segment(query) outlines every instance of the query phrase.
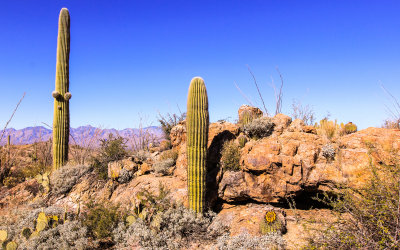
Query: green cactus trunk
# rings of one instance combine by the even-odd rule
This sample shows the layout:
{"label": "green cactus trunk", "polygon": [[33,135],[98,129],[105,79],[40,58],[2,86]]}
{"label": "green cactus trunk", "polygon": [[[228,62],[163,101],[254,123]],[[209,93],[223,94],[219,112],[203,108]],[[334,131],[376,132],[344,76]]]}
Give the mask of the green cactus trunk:
{"label": "green cactus trunk", "polygon": [[205,208],[206,176],[206,167],[207,147],[209,123],[208,100],[206,89],[203,79],[199,77],[194,77],[191,82],[189,89],[187,105],[187,118],[186,122],[187,130],[187,144],[188,166],[188,189],[189,207],[196,212],[203,212]]}
{"label": "green cactus trunk", "polygon": [[53,169],[58,169],[66,163],[68,159],[69,128],[70,119],[69,116],[69,100],[72,96],[69,92],[69,65],[70,43],[70,18],[68,10],[64,8],[60,11],[59,20],[59,25],[57,49],[56,77],[55,90],[52,94],[54,98],[54,107],[53,130]]}

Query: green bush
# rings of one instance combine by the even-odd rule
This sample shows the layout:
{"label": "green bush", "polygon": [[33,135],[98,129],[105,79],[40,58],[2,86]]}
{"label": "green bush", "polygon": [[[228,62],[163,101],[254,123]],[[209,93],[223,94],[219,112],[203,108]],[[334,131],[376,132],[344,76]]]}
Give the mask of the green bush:
{"label": "green bush", "polygon": [[223,146],[222,148],[221,157],[221,164],[224,170],[239,171],[240,169],[240,162],[239,164],[240,158],[240,153],[238,145],[232,140],[233,141],[226,141]]}
{"label": "green bush", "polygon": [[126,143],[126,139],[119,136],[115,137],[110,132],[108,139],[100,139],[100,147],[98,155],[92,159],[92,165],[95,170],[98,174],[101,179],[107,179],[108,163],[112,161],[120,160],[127,156],[128,156],[127,146]]}
{"label": "green bush", "polygon": [[118,207],[114,206],[107,206],[101,203],[96,204],[91,202],[88,206],[88,210],[86,216],[84,216],[83,224],[88,228],[90,234],[97,239],[103,239],[111,236],[113,228],[117,226],[118,223],[121,219],[121,215],[117,212]]}

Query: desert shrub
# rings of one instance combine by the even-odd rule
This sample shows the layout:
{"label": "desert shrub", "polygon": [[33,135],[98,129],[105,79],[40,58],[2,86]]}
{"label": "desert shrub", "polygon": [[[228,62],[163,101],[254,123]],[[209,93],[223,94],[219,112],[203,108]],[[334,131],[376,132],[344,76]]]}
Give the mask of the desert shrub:
{"label": "desert shrub", "polygon": [[127,156],[128,152],[127,153],[126,139],[120,136],[114,137],[114,135],[110,133],[108,139],[101,139],[100,142],[100,156],[102,160],[107,161],[114,161],[119,160]]}
{"label": "desert shrub", "polygon": [[382,128],[393,129],[400,129],[400,119],[388,119],[386,120],[385,120],[382,126]]}
{"label": "desert shrub", "polygon": [[170,135],[172,128],[182,121],[185,120],[186,116],[186,113],[182,113],[178,114],[180,115],[167,113],[165,116],[159,114],[159,119],[158,119],[161,125],[161,128],[163,132],[164,136],[165,139],[170,140]]}
{"label": "desert shrub", "polygon": [[336,153],[334,148],[333,147],[331,143],[328,143],[323,146],[321,152],[322,150],[322,154],[326,159],[330,160],[334,159]]}
{"label": "desert shrub", "polygon": [[126,143],[126,139],[119,136],[114,138],[114,135],[110,133],[108,139],[100,139],[100,146],[98,155],[92,159],[92,165],[95,170],[98,174],[101,179],[107,179],[108,173],[108,162],[120,160],[129,155],[128,154]]}
{"label": "desert shrub", "polygon": [[140,217],[144,220],[149,221],[151,220],[153,215],[157,214],[158,212],[162,212],[173,206],[173,205],[168,197],[169,191],[161,184],[159,184],[159,189],[157,194],[155,194],[146,189],[142,189],[141,191],[137,193],[136,198],[137,198],[135,207],[134,212],[136,217]]}
{"label": "desert shrub", "polygon": [[224,170],[237,171],[241,170],[240,169],[240,162],[239,164],[240,158],[240,153],[238,145],[232,140],[233,141],[226,141],[223,145],[221,153],[221,164]]}
{"label": "desert shrub", "polygon": [[40,208],[29,211],[18,209],[14,210],[9,216],[4,216],[1,220],[1,224],[6,226],[0,226],[0,229],[6,230],[8,234],[8,239],[17,242],[19,246],[19,249],[86,249],[87,243],[87,229],[80,222],[76,221],[73,215],[68,213],[67,217],[68,221],[63,223],[55,224],[42,231],[36,236],[31,236],[28,241],[22,232],[25,231],[34,231],[37,219],[39,213],[43,212],[47,215],[55,215],[61,218],[64,214],[64,209],[57,207],[46,207],[44,208]]}
{"label": "desert shrub", "polygon": [[159,149],[161,152],[165,151],[169,149],[171,149],[172,145],[170,140],[164,140],[160,141],[159,145]]}
{"label": "desert shrub", "polygon": [[79,221],[68,221],[63,224],[60,224],[53,228],[40,232],[38,236],[31,238],[27,240],[22,240],[19,245],[19,249],[89,249],[88,244],[88,231],[86,227],[82,225]]}
{"label": "desert shrub", "polygon": [[8,173],[8,177],[7,175],[3,180],[3,184],[8,187],[13,187],[20,183],[24,182],[26,179],[35,177],[38,175],[42,175],[51,171],[51,165],[47,166],[42,165],[38,164],[30,164],[28,165],[19,167]]}
{"label": "desert shrub", "polygon": [[83,175],[87,173],[91,170],[91,166],[84,166],[80,165],[76,166],[66,165],[55,171],[50,175],[50,179],[51,189],[52,193],[57,196],[60,195],[67,194],[79,180]]}
{"label": "desert shrub", "polygon": [[212,223],[216,214],[212,212],[207,213],[204,215],[198,214],[180,205],[171,202],[167,197],[169,191],[164,188],[165,187],[160,184],[158,194],[154,194],[145,189],[136,196],[139,200],[134,212],[136,219],[132,224],[121,223],[113,230],[113,237],[117,244],[116,248],[130,247],[134,246],[135,242],[145,249],[178,249],[187,248],[191,243],[198,242],[210,242],[227,231],[226,227],[219,223]]}
{"label": "desert shrub", "polygon": [[118,223],[121,218],[121,216],[118,211],[118,207],[109,205],[109,207],[102,203],[88,203],[88,210],[84,218],[83,223],[88,229],[90,234],[97,239],[102,239],[111,236],[113,228],[117,226]]}
{"label": "desert shrub", "polygon": [[265,249],[285,249],[286,244],[281,234],[275,233],[271,233],[260,236],[253,236],[245,232],[238,235],[232,237],[226,234],[218,238],[216,243],[211,249],[225,250],[246,249],[264,250]]}
{"label": "desert shrub", "polygon": [[171,150],[167,150],[161,153],[160,158],[160,160],[174,159],[172,160],[176,161],[178,157],[178,151],[175,149],[169,149]]}
{"label": "desert shrub", "polygon": [[266,117],[261,117],[251,121],[251,122],[243,126],[243,131],[248,137],[257,139],[269,136],[273,131],[273,129],[275,125],[271,120],[270,118]]}
{"label": "desert shrub", "polygon": [[149,151],[145,150],[141,150],[134,152],[133,157],[138,161],[144,162],[145,161],[151,157],[151,155]]}
{"label": "desert shrub", "polygon": [[335,121],[331,121],[326,118],[320,121],[319,124],[317,122],[315,125],[316,130],[318,135],[322,135],[327,137],[330,140],[336,136],[340,135],[341,133],[341,128],[339,124],[338,124],[336,120]]}
{"label": "desert shrub", "polygon": [[43,174],[47,172],[50,172],[52,167],[51,165],[46,165],[48,166],[37,164],[32,164],[34,165],[29,165],[21,169],[22,174],[25,179],[28,178],[32,178],[39,174]]}
{"label": "desert shrub", "polygon": [[158,162],[154,163],[152,167],[154,172],[157,173],[164,175],[168,174],[171,167],[175,165],[178,157],[178,153],[176,149],[172,149],[162,152],[161,154]]}
{"label": "desert shrub", "polygon": [[167,158],[169,159],[164,160],[154,163],[152,167],[155,173],[158,173],[163,175],[167,175],[169,171],[170,168],[175,165],[175,160],[171,158]]}
{"label": "desert shrub", "polygon": [[398,249],[400,246],[399,231],[400,225],[399,203],[400,195],[399,197],[400,186],[399,182],[400,176],[400,168],[398,156],[394,160],[395,164],[390,166],[386,165],[375,165],[371,164],[370,169],[371,173],[371,177],[363,187],[355,189],[353,188],[347,188],[339,194],[340,199],[332,199],[326,196],[323,200],[334,209],[337,215],[337,221],[320,233],[313,236],[309,239],[309,248],[317,249],[321,248],[326,249]]}
{"label": "desert shrub", "polygon": [[291,114],[293,119],[299,119],[303,120],[304,124],[309,125],[313,125],[315,121],[315,115],[313,110],[309,105],[305,106],[302,105],[300,101],[293,100],[292,107],[292,114]]}
{"label": "desert shrub", "polygon": [[119,240],[117,246],[121,247],[125,246],[126,247],[136,241],[145,249],[179,249],[186,248],[193,243],[200,243],[204,244],[208,242],[212,242],[215,238],[226,232],[226,228],[222,227],[210,227],[211,224],[216,214],[215,213],[199,214],[182,206],[172,207],[164,211],[159,213],[149,222],[139,219],[134,223],[124,229],[124,225],[120,225],[115,231],[119,236],[114,238]]}
{"label": "desert shrub", "polygon": [[23,148],[11,145],[9,146],[0,147],[0,183],[9,187],[12,187],[24,181],[29,178],[35,177],[36,175],[45,173],[50,171],[52,166],[51,140],[44,142],[35,142],[28,148]]}

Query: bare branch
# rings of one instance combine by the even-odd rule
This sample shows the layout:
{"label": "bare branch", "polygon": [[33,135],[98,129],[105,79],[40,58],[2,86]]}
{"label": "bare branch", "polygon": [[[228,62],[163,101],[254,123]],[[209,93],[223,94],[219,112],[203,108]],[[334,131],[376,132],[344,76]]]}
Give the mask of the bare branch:
{"label": "bare branch", "polygon": [[8,125],[11,121],[18,108],[20,104],[24,98],[26,94],[26,92],[24,92],[22,97],[19,101],[14,110],[10,118],[7,122],[4,128],[0,137],[0,141],[1,141],[4,135],[6,129]]}
{"label": "bare branch", "polygon": [[252,106],[254,106],[254,105],[249,99],[242,91],[236,83],[237,82],[234,82],[235,86],[238,90],[248,103]]}
{"label": "bare branch", "polygon": [[400,105],[397,98],[390,93],[384,86],[381,81],[380,84],[380,85],[384,92],[388,95],[391,100],[393,107],[394,108],[389,108],[386,104],[385,106],[388,113],[390,113],[393,118],[393,121],[386,120],[388,121],[386,122],[394,122],[398,127],[400,120]]}
{"label": "bare branch", "polygon": [[276,97],[277,101],[276,106],[276,110],[275,114],[281,113],[282,105],[282,94],[283,96],[282,90],[284,82],[283,79],[282,75],[278,67],[276,67],[276,69],[280,77],[281,81],[281,85],[280,87],[278,96]]}
{"label": "bare branch", "polygon": [[258,86],[256,79],[254,75],[249,66],[250,65],[247,65],[248,69],[248,70],[252,76],[254,80],[254,82],[256,86],[258,93],[263,104],[264,109],[267,116],[268,116],[268,112],[263,99]]}
{"label": "bare branch", "polygon": [[40,122],[49,128],[50,129],[52,129],[52,127],[46,123],[44,122]]}

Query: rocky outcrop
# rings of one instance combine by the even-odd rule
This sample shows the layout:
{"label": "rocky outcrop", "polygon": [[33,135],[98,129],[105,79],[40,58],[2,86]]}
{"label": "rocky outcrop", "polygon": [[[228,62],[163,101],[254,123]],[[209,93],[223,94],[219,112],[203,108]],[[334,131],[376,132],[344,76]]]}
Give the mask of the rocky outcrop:
{"label": "rocky outcrop", "polygon": [[[225,172],[219,185],[218,195],[223,200],[229,202],[249,200],[254,200],[260,202],[282,202],[289,196],[297,195],[303,192],[311,192],[333,191],[338,185],[346,183],[353,187],[358,187],[366,182],[369,176],[370,158],[376,163],[393,164],[388,150],[400,147],[400,131],[376,128],[369,128],[350,135],[344,136],[334,142],[330,142],[314,133],[310,133],[301,126],[296,125],[291,126],[278,137],[269,137],[247,143],[241,154],[241,172]],[[322,152],[324,145],[331,143],[336,153],[333,159],[327,159]],[[371,152],[370,147],[375,149]]]}
{"label": "rocky outcrop", "polygon": [[[224,203],[280,203],[285,202],[289,196],[296,197],[306,194],[328,191],[335,191],[338,185],[346,183],[353,187],[358,187],[366,182],[369,176],[370,161],[389,165],[394,164],[390,156],[394,149],[400,149],[400,131],[377,128],[370,128],[331,140],[317,134],[300,120],[291,121],[290,117],[279,114],[271,119],[275,124],[273,133],[269,136],[258,140],[250,139],[240,150],[240,171],[235,172],[222,170],[220,166],[221,150],[225,141],[236,139],[241,133],[238,125],[226,122],[219,122],[210,124],[208,143],[207,182],[207,189],[208,205],[213,206],[220,201]],[[100,182],[96,181],[90,175],[74,187],[67,199],[87,200],[94,196],[98,199],[121,203],[128,207],[132,206],[135,195],[143,189],[157,191],[160,184],[172,190],[170,199],[186,205],[187,199],[187,183],[186,136],[185,122],[182,122],[172,129],[171,139],[174,150],[178,150],[178,158],[171,176],[158,176],[152,172],[151,163],[143,162],[135,162],[134,158],[110,163],[109,168],[109,176],[116,181]],[[118,177],[125,170],[132,173],[131,180],[121,182]],[[323,151],[328,149],[332,151],[328,154]]]}
{"label": "rocky outcrop", "polygon": [[[382,162],[386,164],[393,164],[385,150],[400,147],[400,131],[379,128],[369,128],[356,133],[340,137],[331,141],[324,137],[319,135],[314,127],[305,125],[303,121],[298,119],[292,121],[290,117],[282,114],[278,114],[270,120],[275,124],[273,133],[269,136],[258,140],[249,140],[241,151],[240,172],[221,171],[218,164],[221,157],[220,152],[224,141],[235,139],[241,131],[237,125],[229,123],[214,123],[210,125],[209,140],[209,156],[208,167],[209,175],[208,181],[210,202],[220,199],[226,202],[235,202],[254,201],[264,203],[284,202],[290,196],[295,196],[307,192],[315,193],[325,191],[334,191],[339,184],[349,183],[353,188],[362,185],[368,177],[368,169],[371,156],[376,163]],[[182,180],[186,180],[186,159],[185,128],[181,124],[173,129],[172,141],[179,142],[174,144],[180,151],[174,176]],[[323,151],[328,143],[334,152],[333,158],[328,158]],[[374,153],[368,148],[374,145]]]}
{"label": "rocky outcrop", "polygon": [[248,118],[252,119],[260,117],[264,114],[263,113],[259,108],[250,106],[248,105],[243,105],[239,108],[238,113],[238,115],[239,121],[243,121],[244,119]]}

